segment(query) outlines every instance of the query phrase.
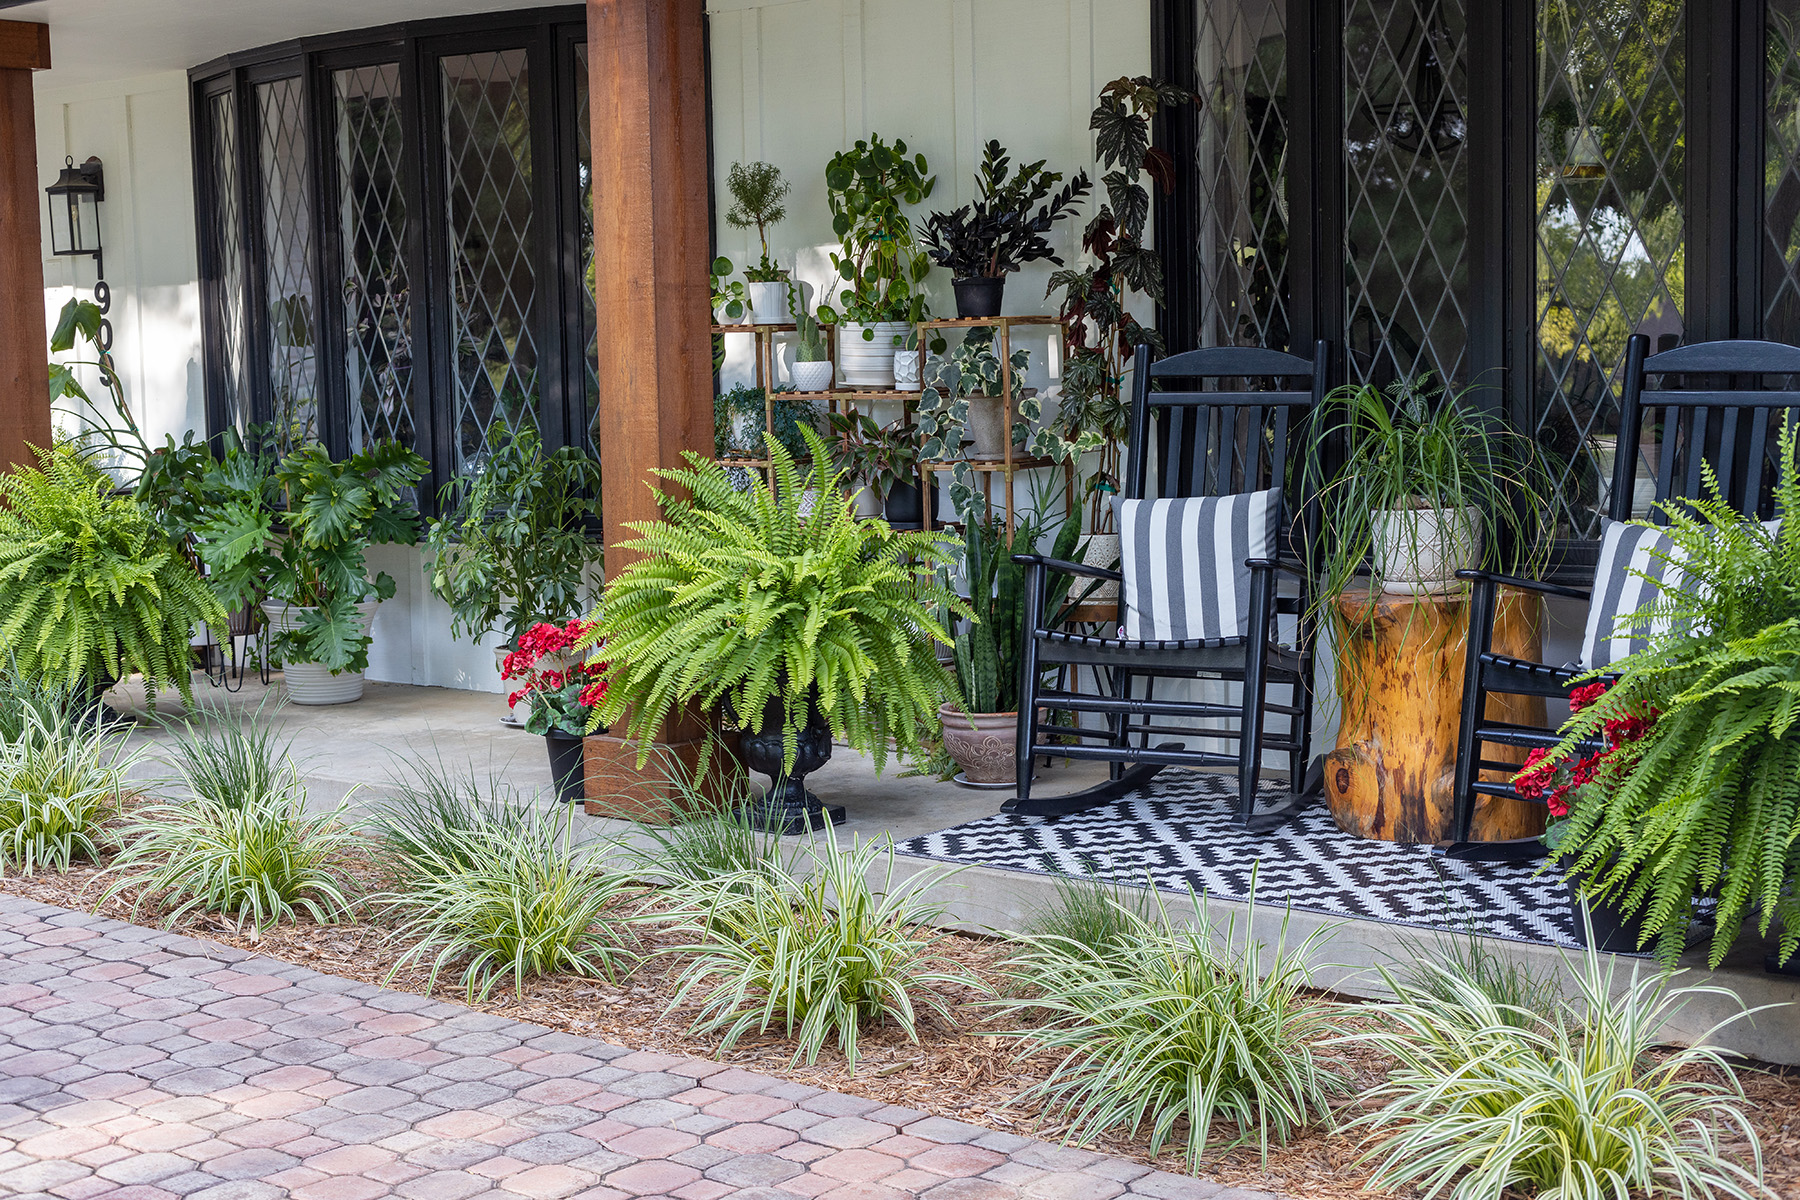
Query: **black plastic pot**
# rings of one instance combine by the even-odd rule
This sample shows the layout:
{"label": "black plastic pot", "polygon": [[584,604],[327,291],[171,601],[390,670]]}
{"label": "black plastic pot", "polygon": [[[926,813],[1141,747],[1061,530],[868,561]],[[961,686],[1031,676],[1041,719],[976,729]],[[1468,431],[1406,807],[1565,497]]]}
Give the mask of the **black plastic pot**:
{"label": "black plastic pot", "polygon": [[1002,310],[1005,279],[1005,275],[994,277],[979,277],[952,280],[958,317],[965,318],[1000,316]]}
{"label": "black plastic pot", "polygon": [[890,487],[884,502],[884,516],[891,525],[921,525],[923,520],[923,509],[922,490],[917,483],[897,483]]}
{"label": "black plastic pot", "polygon": [[[1644,909],[1627,916],[1611,902],[1603,902],[1583,897],[1582,889],[1589,879],[1584,876],[1576,876],[1563,883],[1570,905],[1574,937],[1595,949],[1610,953],[1641,953],[1639,941],[1644,921]],[[1584,907],[1589,915],[1589,921],[1584,924],[1582,917]]]}
{"label": "black plastic pot", "polygon": [[783,772],[786,702],[777,695],[765,704],[760,733],[745,728],[740,735],[739,754],[749,769],[770,776],[771,783],[763,798],[746,815],[753,826],[789,835],[800,834],[846,821],[846,812],[842,806],[826,806],[804,787],[804,777],[824,764],[832,754],[831,730],[813,701],[808,701],[808,722],[799,732],[796,758],[791,771]]}
{"label": "black plastic pot", "polygon": [[584,737],[551,730],[545,736],[551,772],[558,800],[567,803],[580,803],[585,797],[584,761],[583,757]]}

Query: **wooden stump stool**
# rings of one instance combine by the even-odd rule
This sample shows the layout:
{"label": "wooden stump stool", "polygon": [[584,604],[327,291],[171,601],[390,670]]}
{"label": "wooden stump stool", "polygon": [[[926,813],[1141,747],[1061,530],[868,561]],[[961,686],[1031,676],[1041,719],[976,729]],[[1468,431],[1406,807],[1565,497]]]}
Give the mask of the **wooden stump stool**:
{"label": "wooden stump stool", "polygon": [[[1372,594],[1365,590],[1342,593],[1335,602],[1342,617],[1338,680],[1342,719],[1336,750],[1324,757],[1325,798],[1335,821],[1346,832],[1369,839],[1433,844],[1449,840],[1453,813],[1453,781],[1469,628],[1469,595],[1465,590],[1433,595]],[[1540,598],[1517,590],[1503,590],[1500,597],[1493,643],[1495,652],[1536,659],[1539,645]],[[1543,830],[1545,810],[1537,804],[1484,795],[1477,800],[1471,833],[1473,840],[1497,840],[1533,836]],[[1542,726],[1543,698],[1490,695],[1488,718]],[[1498,747],[1488,756],[1523,763],[1524,752]],[[1503,778],[1490,770],[1482,778]]]}

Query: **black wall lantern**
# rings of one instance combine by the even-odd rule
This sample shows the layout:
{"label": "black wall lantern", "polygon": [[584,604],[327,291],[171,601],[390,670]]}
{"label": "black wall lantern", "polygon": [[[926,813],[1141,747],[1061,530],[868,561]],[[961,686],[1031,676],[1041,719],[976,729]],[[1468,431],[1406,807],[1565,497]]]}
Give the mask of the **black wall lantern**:
{"label": "black wall lantern", "polygon": [[101,353],[102,371],[110,373],[111,326],[105,315],[110,311],[110,290],[105,281],[98,206],[104,199],[104,174],[101,160],[93,156],[78,166],[70,155],[56,183],[47,186],[52,252],[58,256],[92,256],[96,265],[95,301],[102,315],[96,343]]}

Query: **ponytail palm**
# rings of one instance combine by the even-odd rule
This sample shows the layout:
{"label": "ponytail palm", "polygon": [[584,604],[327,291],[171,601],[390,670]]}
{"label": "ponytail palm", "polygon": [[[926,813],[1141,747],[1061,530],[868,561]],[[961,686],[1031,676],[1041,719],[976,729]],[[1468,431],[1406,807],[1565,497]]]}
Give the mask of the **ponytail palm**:
{"label": "ponytail palm", "polygon": [[[937,570],[949,562],[949,547],[932,533],[895,533],[879,521],[857,519],[842,488],[842,471],[826,476],[802,471],[789,451],[769,436],[774,487],[757,477],[741,492],[716,462],[688,453],[688,467],[656,472],[682,494],[662,493],[663,520],[628,524],[639,536],[622,547],[641,556],[609,580],[590,641],[604,640],[608,690],[589,727],[625,722],[629,735],[646,743],[678,706],[724,707],[759,733],[768,701],[782,701],[785,764],[791,767],[811,699],[836,738],[873,755],[879,770],[890,742],[901,752],[913,751],[936,726],[937,705],[952,694],[952,683],[932,647],[950,639],[935,615],[940,606],[967,616],[967,607],[938,580]],[[805,430],[815,465],[830,461],[821,439]]]}

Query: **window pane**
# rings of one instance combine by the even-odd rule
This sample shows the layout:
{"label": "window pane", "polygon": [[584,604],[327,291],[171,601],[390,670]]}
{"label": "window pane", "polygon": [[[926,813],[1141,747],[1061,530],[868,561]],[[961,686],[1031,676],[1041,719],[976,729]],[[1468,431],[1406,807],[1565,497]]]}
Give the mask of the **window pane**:
{"label": "window pane", "polygon": [[242,228],[237,173],[235,114],[232,94],[226,91],[208,99],[209,170],[213,209],[211,258],[218,270],[214,319],[221,338],[217,349],[222,369],[223,409],[227,426],[242,432],[249,422],[246,368],[248,356],[245,341],[245,273],[240,241]]}
{"label": "window pane", "polygon": [[1196,255],[1200,284],[1201,316],[1198,345],[1257,345],[1286,350],[1291,342],[1287,266],[1289,235],[1286,189],[1288,143],[1284,6],[1277,0],[1200,0],[1196,5],[1197,78],[1201,95],[1196,152],[1200,183],[1200,225]]}
{"label": "window pane", "polygon": [[1463,0],[1347,0],[1344,24],[1346,221],[1345,253],[1347,372],[1352,379],[1379,382],[1430,371],[1444,381],[1459,380],[1464,372],[1468,302],[1467,20]]}
{"label": "window pane", "polygon": [[576,219],[579,223],[583,269],[581,298],[585,336],[585,416],[583,434],[592,453],[599,455],[593,426],[598,414],[598,349],[595,288],[595,256],[589,62],[586,43],[576,43],[575,87],[577,102],[576,131],[579,159]]}
{"label": "window pane", "polygon": [[307,159],[303,121],[301,80],[292,78],[257,85],[265,287],[269,305],[267,347],[272,419],[279,445],[285,450],[317,439],[317,387],[310,209],[307,200]]}
{"label": "window pane", "polygon": [[1762,276],[1765,337],[1784,342],[1800,342],[1800,0],[1768,0],[1766,14],[1766,41],[1764,175],[1764,256]]}
{"label": "window pane", "polygon": [[[1654,350],[1675,345],[1683,333],[1682,303],[1685,241],[1682,178],[1685,136],[1683,4],[1678,0],[1539,0],[1536,262],[1537,357],[1534,385],[1539,440],[1560,463],[1555,518],[1563,537],[1595,538],[1610,495],[1617,448],[1618,394],[1627,339],[1636,332],[1651,336]],[[1632,511],[1643,512],[1651,493],[1641,485]],[[1642,479],[1650,470],[1642,452],[1634,447]]]}
{"label": "window pane", "polygon": [[417,449],[411,380],[413,363],[410,288],[405,251],[409,215],[400,166],[405,149],[401,110],[401,76],[397,62],[336,71],[334,78],[339,189],[338,212],[345,263],[345,374],[349,399],[349,443],[354,453],[379,440],[390,439]]}
{"label": "window pane", "polygon": [[512,428],[536,421],[538,360],[532,332],[536,285],[529,86],[527,52],[521,49],[445,57],[441,60],[450,278],[451,336],[453,340],[457,472],[476,470],[487,446],[487,429],[497,419]]}

